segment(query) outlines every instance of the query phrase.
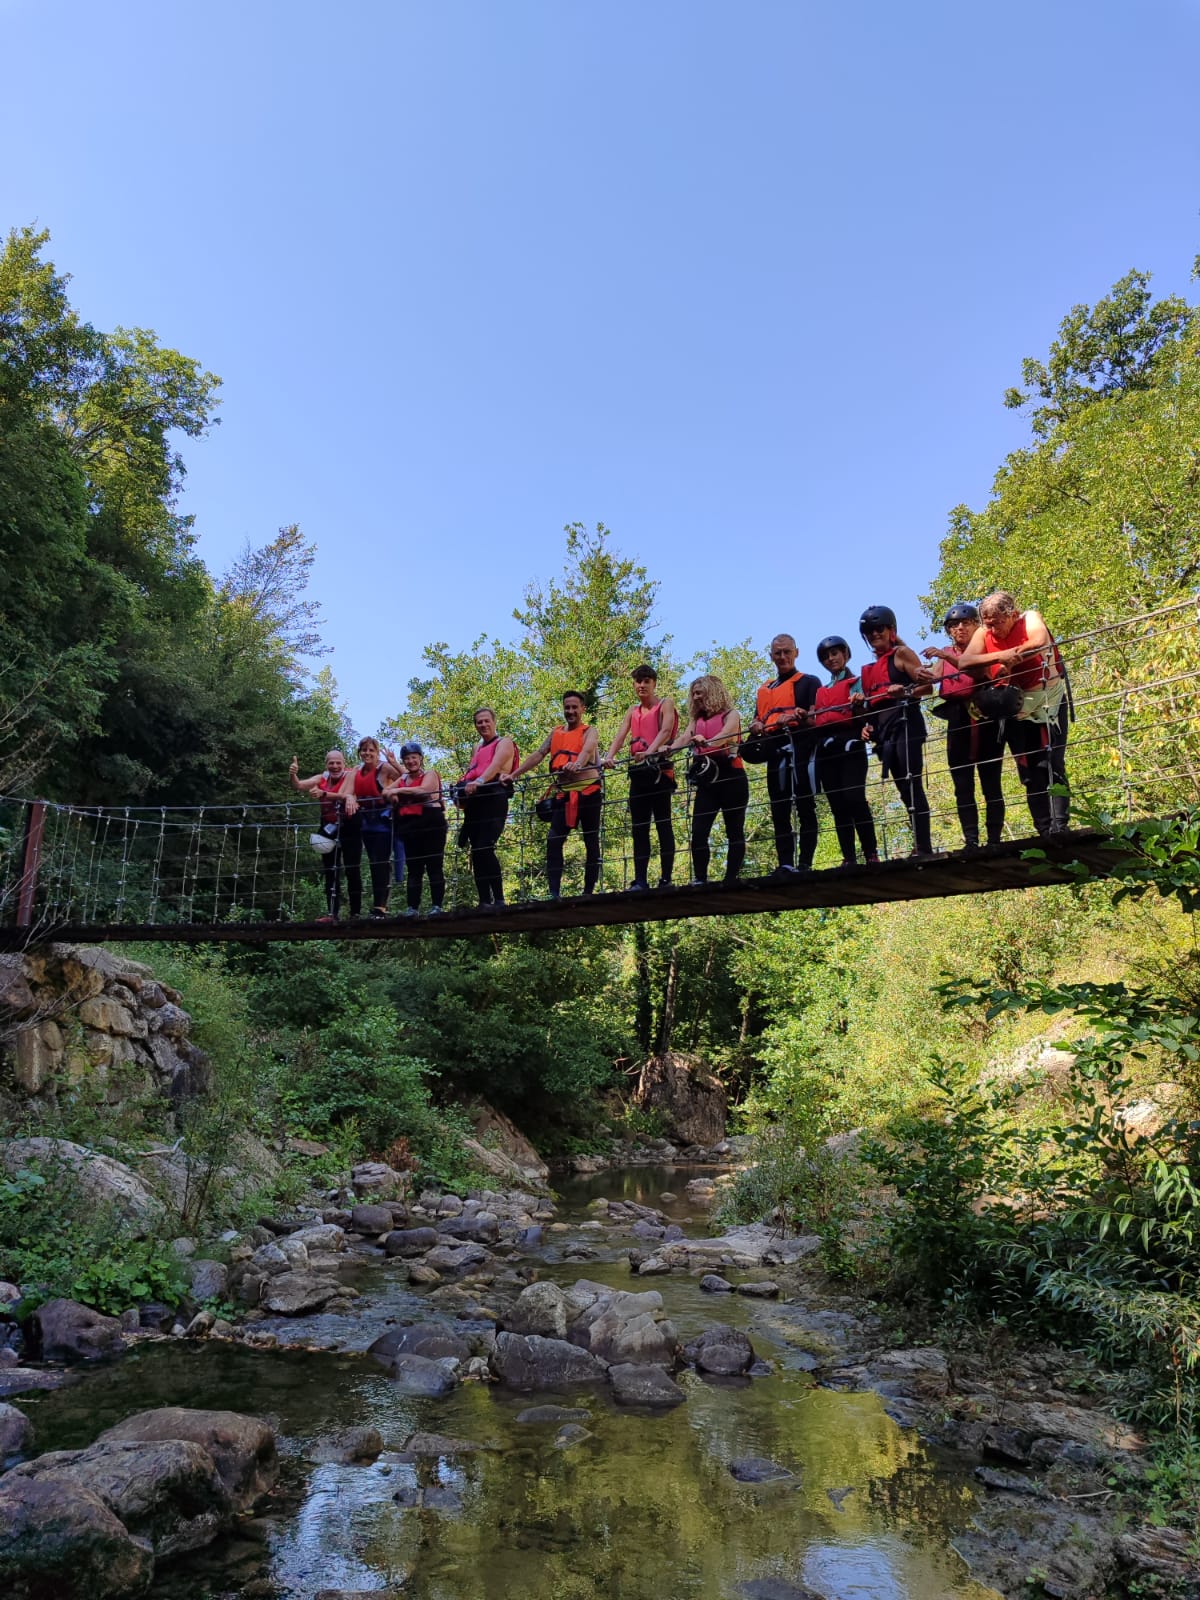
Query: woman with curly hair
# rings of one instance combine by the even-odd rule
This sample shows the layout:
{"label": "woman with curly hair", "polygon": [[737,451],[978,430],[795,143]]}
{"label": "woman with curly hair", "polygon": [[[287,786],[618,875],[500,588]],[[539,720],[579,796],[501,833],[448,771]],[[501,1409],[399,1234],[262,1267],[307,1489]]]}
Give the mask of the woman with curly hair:
{"label": "woman with curly hair", "polygon": [[750,788],[742,760],[736,753],[742,722],[724,682],[708,674],[692,681],[688,694],[689,726],[669,748],[676,751],[691,745],[693,753],[687,779],[694,789],[690,843],[694,884],[707,883],[710,856],[709,836],[718,813],[724,818],[727,846],[725,882],[737,878],[746,855],[745,817]]}

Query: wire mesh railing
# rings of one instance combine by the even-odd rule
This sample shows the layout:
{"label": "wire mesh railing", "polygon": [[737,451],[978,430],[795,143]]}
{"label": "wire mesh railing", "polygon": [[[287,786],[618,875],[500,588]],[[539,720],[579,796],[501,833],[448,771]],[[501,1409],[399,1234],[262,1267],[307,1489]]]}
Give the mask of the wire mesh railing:
{"label": "wire mesh railing", "polygon": [[[359,910],[356,873],[367,913],[374,902],[369,858],[387,859],[387,916],[432,914],[429,894],[410,912],[392,844],[365,851],[357,868],[347,847],[321,858],[309,843],[319,821],[316,802],[298,798],[276,805],[207,805],[194,807],[88,806],[0,797],[0,926],[47,930],[62,927],[190,927],[243,922],[294,924],[329,916],[331,890],[340,915]],[[1189,599],[1058,642],[1071,685],[1075,717],[1065,755],[1073,798],[1125,818],[1163,813],[1200,799],[1200,640],[1195,599]],[[549,786],[545,773],[533,772],[515,785],[497,851],[508,901],[539,899],[547,895],[547,828],[535,806]],[[920,752],[934,851],[962,850],[964,836],[950,767],[946,725],[922,702]],[[629,762],[602,777],[597,894],[625,891],[635,882],[628,798]],[[650,830],[651,882],[662,878],[660,844],[669,832],[676,848],[671,881],[680,885],[698,876],[690,849],[696,830],[698,790],[686,781],[684,754],[675,757],[675,783],[663,779],[657,808],[664,827]],[[747,765],[744,877],[768,876],[779,863],[766,765]],[[914,822],[894,782],[872,761],[866,788],[881,860],[907,855],[915,848]],[[460,814],[450,804],[442,913],[476,905],[473,850],[458,847]],[[1005,838],[1032,834],[1025,770],[1007,754],[1001,760]],[[816,797],[818,833],[813,870],[836,868],[843,858],[832,824],[829,792]],[[584,889],[585,842],[576,828],[567,839],[562,894],[570,898]],[[729,862],[727,829],[720,820],[713,829],[710,880],[721,879]],[[794,747],[802,792],[814,784],[811,738],[801,734]],[[791,812],[792,849],[804,859],[800,812]]]}

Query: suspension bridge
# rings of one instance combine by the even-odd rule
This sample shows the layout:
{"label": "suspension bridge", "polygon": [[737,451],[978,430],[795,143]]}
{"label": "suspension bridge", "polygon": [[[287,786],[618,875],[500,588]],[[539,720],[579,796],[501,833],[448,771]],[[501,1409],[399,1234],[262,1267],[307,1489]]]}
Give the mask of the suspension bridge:
{"label": "suspension bridge", "polygon": [[[779,877],[763,767],[750,767],[746,866],[735,881],[634,889],[624,774],[606,777],[601,820],[602,871],[597,893],[581,895],[582,850],[570,844],[562,899],[546,898],[544,825],[535,812],[547,778],[536,772],[518,784],[500,848],[508,896],[504,906],[478,908],[467,851],[455,849],[452,807],[444,915],[405,915],[394,890],[390,915],[327,923],[321,867],[308,841],[317,821],[316,803],[295,799],[276,805],[168,807],[74,805],[59,801],[0,797],[0,949],[15,950],[47,942],[267,942],[321,939],[442,939],[959,896],[1079,880],[1080,869],[1101,877],[1117,864],[1102,829],[1074,829],[1047,839],[1034,837],[1016,763],[1005,757],[1006,837],[984,848],[964,850],[946,756],[945,725],[927,710],[926,781],[933,822],[934,854],[913,859],[910,820],[893,786],[873,763],[869,790],[882,861],[848,868],[841,865],[825,798],[820,800],[821,840],[813,872]],[[1200,634],[1195,596],[1057,641],[1073,687],[1075,718],[1067,753],[1073,798],[1090,812],[1128,819],[1163,814],[1200,799]],[[686,863],[693,798],[682,780],[671,801],[681,863]],[[712,869],[722,869],[719,823]]]}

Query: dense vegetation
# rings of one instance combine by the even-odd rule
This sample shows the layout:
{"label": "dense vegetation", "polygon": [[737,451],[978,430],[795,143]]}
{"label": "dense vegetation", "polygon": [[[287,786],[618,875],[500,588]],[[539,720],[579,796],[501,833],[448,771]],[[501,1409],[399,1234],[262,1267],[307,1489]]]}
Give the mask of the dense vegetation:
{"label": "dense vegetation", "polygon": [[[449,1182],[464,1178],[453,1106],[481,1094],[511,1112],[549,1150],[586,1148],[624,1124],[630,1068],[656,1049],[694,1050],[722,1072],[764,1156],[734,1200],[747,1215],[775,1207],[823,1234],[827,1265],[948,1323],[994,1321],[1083,1340],[1127,1374],[1123,1400],[1147,1417],[1190,1421],[1200,1307],[1194,1275],[1200,1097],[1194,921],[1197,822],[1129,832],[1140,861],[1121,893],[1097,884],[937,903],[411,947],[327,945],[143,954],[184,991],[220,1069],[219,1093],[184,1129],[190,1149],[220,1152],[239,1127],[322,1139],[336,1162],[360,1152],[403,1154]],[[0,258],[0,528],[0,785],[97,800],[195,801],[226,793],[233,774],[248,799],[278,798],[283,774],[261,771],[251,751],[297,748],[308,771],[346,730],[331,677],[309,675],[320,631],[304,589],[312,548],[288,527],[220,579],[208,573],[179,500],[184,468],[174,444],[213,425],[218,380],[141,329],[102,335],[73,312],[41,235],[19,231]],[[1042,607],[1061,634],[1168,604],[1193,589],[1200,560],[1200,315],[1179,298],[1154,302],[1146,275],[1133,272],[1097,305],[1072,310],[1046,361],[1028,361],[1008,404],[1030,406],[1031,441],[1004,462],[983,510],[955,509],[926,603],[932,621],[948,601],[1003,585]],[[581,689],[606,735],[626,706],[629,668],[649,657],[672,694],[699,668],[720,672],[745,708],[766,668],[747,642],[681,662],[654,622],[658,583],[599,529],[569,527],[561,575],[526,590],[511,637],[428,646],[425,669],[386,732],[420,738],[448,771],[464,767],[473,736],[464,708],[489,702],[526,751],[545,736],[564,686]],[[1168,706],[1175,760],[1155,791],[1167,810],[1195,805],[1200,739],[1193,685],[1185,680]],[[1195,638],[1149,632],[1135,646],[1159,677],[1194,670]],[[1133,1139],[1119,1108],[1151,1089],[1166,1108],[1152,1139]],[[1096,695],[1130,664],[1099,652],[1079,672]],[[1045,1035],[1057,1043],[1084,1038],[1055,1073],[1029,1068]],[[1114,750],[1102,738],[1078,749],[1078,771],[1112,769]],[[861,1195],[884,1182],[896,1198],[882,1216],[864,1217]],[[28,1194],[0,1189],[0,1241]],[[533,844],[515,827],[504,844],[515,876]],[[849,1161],[824,1141],[852,1129],[868,1130]],[[751,839],[751,862],[774,861],[762,824]]]}

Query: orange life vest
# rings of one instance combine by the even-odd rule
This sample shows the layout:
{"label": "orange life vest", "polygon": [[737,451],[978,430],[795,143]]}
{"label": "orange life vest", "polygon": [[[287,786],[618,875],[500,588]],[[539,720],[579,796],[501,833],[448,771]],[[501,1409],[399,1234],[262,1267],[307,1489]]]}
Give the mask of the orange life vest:
{"label": "orange life vest", "polygon": [[[562,771],[582,753],[586,736],[589,730],[586,724],[580,723],[573,731],[563,726],[554,729],[551,736],[550,761],[550,771],[554,773]],[[577,775],[565,777],[558,790],[566,799],[566,822],[569,829],[577,824],[580,797],[596,794],[601,788],[599,780],[581,784]]]}

